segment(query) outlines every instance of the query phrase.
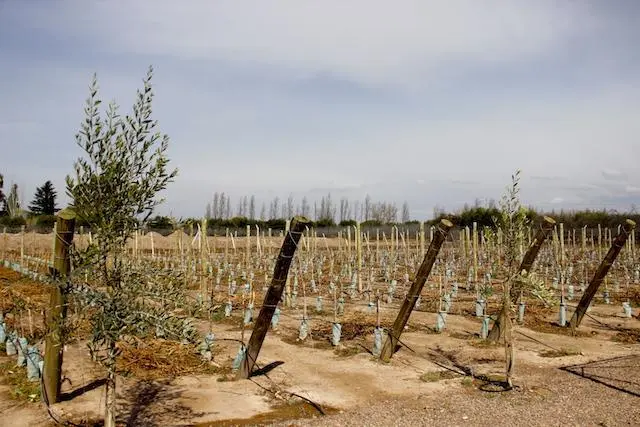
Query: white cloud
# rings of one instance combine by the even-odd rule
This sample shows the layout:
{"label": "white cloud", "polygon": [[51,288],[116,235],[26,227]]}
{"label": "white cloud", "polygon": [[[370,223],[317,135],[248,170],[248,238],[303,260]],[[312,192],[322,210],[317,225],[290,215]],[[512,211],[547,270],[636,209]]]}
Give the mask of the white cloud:
{"label": "white cloud", "polygon": [[614,181],[623,181],[627,179],[627,177],[625,173],[621,171],[612,169],[605,169],[601,172],[604,179]]}
{"label": "white cloud", "polygon": [[627,193],[640,194],[640,187],[628,185],[624,188]]}
{"label": "white cloud", "polygon": [[[97,70],[105,100],[115,97],[127,111],[147,62],[157,65],[155,110],[163,131],[171,135],[171,162],[180,168],[179,180],[167,190],[168,209],[180,215],[201,214],[206,199],[215,191],[231,192],[233,197],[251,193],[286,196],[320,188],[359,198],[370,192],[376,199],[408,200],[413,210],[430,214],[432,205],[450,207],[477,199],[499,199],[515,168],[523,169],[522,202],[558,206],[616,203],[635,195],[640,176],[636,166],[640,153],[639,134],[640,92],[635,71],[625,78],[607,73],[629,62],[628,53],[612,49],[607,38],[613,28],[605,15],[594,12],[588,2],[505,0],[399,1],[284,1],[254,2],[193,0],[183,3],[165,0],[127,2],[120,0],[94,2],[63,0],[56,2],[7,2],[0,17],[2,30],[14,25],[15,46],[26,46],[0,67],[0,116],[0,149],[4,171],[32,188],[48,179],[61,183],[78,152],[73,143],[91,73]],[[36,41],[30,47],[27,42],[38,34],[48,40],[46,53]]]}
{"label": "white cloud", "polygon": [[[126,52],[142,55],[164,55],[182,59],[206,59],[269,64],[290,69],[303,77],[315,72],[331,72],[365,84],[433,85],[442,72],[443,63],[461,67],[469,63],[500,63],[527,60],[550,54],[570,44],[572,40],[598,28],[601,24],[586,4],[575,2],[512,0],[467,0],[441,1],[409,0],[394,2],[368,0],[307,2],[288,0],[263,2],[194,0],[184,3],[167,0],[128,1],[114,0],[90,3],[77,1],[52,2],[47,7],[35,2],[23,7],[25,24],[47,28],[89,41],[96,50],[120,54]],[[437,78],[426,82],[426,74]]]}

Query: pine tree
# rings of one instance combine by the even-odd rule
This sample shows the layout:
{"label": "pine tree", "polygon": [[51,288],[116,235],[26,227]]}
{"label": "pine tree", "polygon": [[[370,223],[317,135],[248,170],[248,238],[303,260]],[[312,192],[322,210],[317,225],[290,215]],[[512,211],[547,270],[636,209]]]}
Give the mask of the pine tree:
{"label": "pine tree", "polygon": [[51,181],[46,181],[42,186],[37,188],[34,199],[28,209],[35,215],[54,215],[56,211],[56,200],[57,194]]}

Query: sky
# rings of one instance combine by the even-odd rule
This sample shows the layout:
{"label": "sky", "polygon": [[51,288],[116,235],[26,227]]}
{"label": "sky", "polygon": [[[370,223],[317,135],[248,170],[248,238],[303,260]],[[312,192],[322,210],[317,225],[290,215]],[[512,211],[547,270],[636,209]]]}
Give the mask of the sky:
{"label": "sky", "polygon": [[180,217],[202,216],[215,191],[229,194],[234,205],[241,196],[254,194],[259,202],[275,197],[316,200],[330,192],[333,200],[343,197],[409,204],[412,219],[430,219],[436,206],[452,211],[476,200],[499,199],[516,169],[522,170],[521,201],[545,211],[589,208],[628,210],[640,200],[640,49],[640,2],[629,0],[602,1],[508,0],[268,0],[0,0],[0,169],[7,187],[12,181],[19,185],[24,206],[32,199],[36,187],[51,179],[60,194],[60,204],[65,204],[64,179],[82,153],[75,143],[92,74],[97,73],[102,100],[114,100],[128,113],[149,65],[154,65],[154,113],[160,131],[170,136],[168,155],[180,174],[164,193],[165,201],[158,213]]}

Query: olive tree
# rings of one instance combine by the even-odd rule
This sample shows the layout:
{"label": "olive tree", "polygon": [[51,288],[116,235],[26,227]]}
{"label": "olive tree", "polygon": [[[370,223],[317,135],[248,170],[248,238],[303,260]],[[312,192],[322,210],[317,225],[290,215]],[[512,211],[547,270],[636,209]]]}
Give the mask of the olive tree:
{"label": "olive tree", "polygon": [[162,200],[158,196],[177,175],[177,170],[169,170],[167,152],[169,137],[157,131],[158,124],[152,117],[153,93],[151,83],[153,72],[151,66],[136,97],[131,115],[120,116],[115,102],[110,103],[103,118],[100,112],[97,78],[94,74],[84,112],[86,117],[75,140],[84,153],[74,164],[75,174],[66,178],[66,189],[77,216],[89,223],[94,238],[86,248],[75,250],[71,292],[80,303],[84,303],[92,324],[92,335],[89,346],[95,357],[107,370],[105,426],[115,426],[115,411],[116,363],[120,354],[119,343],[132,337],[152,334],[195,341],[196,332],[189,319],[175,310],[180,301],[186,297],[183,280],[174,273],[158,274],[153,267],[127,257],[126,244],[136,229],[145,223]]}

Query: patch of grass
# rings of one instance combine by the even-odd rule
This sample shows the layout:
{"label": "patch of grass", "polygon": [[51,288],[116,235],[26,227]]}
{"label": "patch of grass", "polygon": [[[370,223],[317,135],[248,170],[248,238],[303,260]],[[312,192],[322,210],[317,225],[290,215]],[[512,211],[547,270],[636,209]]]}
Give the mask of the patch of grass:
{"label": "patch of grass", "polygon": [[476,339],[470,340],[469,341],[469,345],[470,345],[477,348],[488,348],[497,347],[499,343],[486,339],[474,338]]}
{"label": "patch of grass", "polygon": [[467,333],[457,332],[454,331],[449,333],[449,337],[456,339],[468,340],[471,335]]}
{"label": "patch of grass", "polygon": [[582,354],[580,350],[571,348],[563,348],[556,350],[549,350],[538,353],[541,357],[550,358],[562,357],[578,355]]}
{"label": "patch of grass", "polygon": [[622,329],[612,337],[611,340],[616,342],[625,343],[631,344],[640,342],[640,329]]}
{"label": "patch of grass", "polygon": [[459,375],[451,371],[447,370],[443,370],[441,371],[437,371],[427,372],[421,375],[420,378],[423,382],[437,382],[441,380],[455,378],[459,376]]}
{"label": "patch of grass", "polygon": [[490,373],[488,374],[480,376],[482,380],[486,382],[504,382],[505,380],[505,376],[504,374]]}
{"label": "patch of grass", "polygon": [[473,377],[469,376],[465,376],[461,381],[461,385],[465,387],[473,387],[474,385],[474,381]]}
{"label": "patch of grass", "polygon": [[593,335],[589,332],[580,330],[573,330],[569,327],[563,327],[553,322],[551,322],[543,318],[533,316],[525,317],[525,327],[537,332],[547,333],[580,337],[585,337]]}
{"label": "patch of grass", "polygon": [[40,382],[36,381],[32,382],[27,379],[27,372],[26,367],[15,367],[15,361],[11,360],[0,364],[0,381],[10,387],[9,394],[12,399],[31,402],[38,402],[41,396],[40,391]]}
{"label": "patch of grass", "polygon": [[335,348],[334,352],[337,356],[342,357],[348,357],[353,356],[360,353],[364,351],[360,346],[348,346],[340,345]]}

